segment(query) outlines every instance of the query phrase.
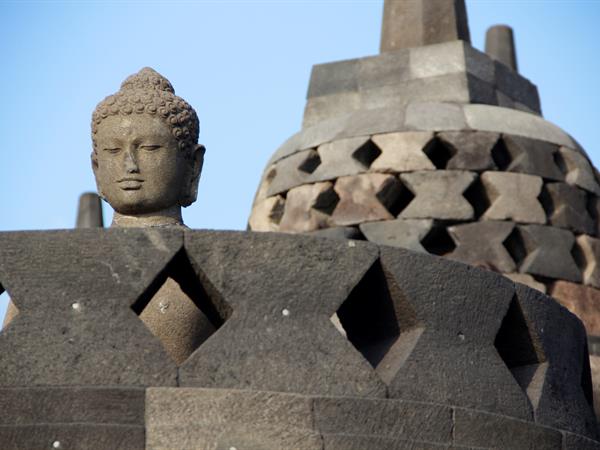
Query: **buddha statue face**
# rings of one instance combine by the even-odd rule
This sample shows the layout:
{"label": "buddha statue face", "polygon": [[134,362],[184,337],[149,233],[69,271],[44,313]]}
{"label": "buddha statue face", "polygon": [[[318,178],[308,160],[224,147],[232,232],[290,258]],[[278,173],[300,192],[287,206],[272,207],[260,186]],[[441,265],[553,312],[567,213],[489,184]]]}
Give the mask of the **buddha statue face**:
{"label": "buddha statue face", "polygon": [[[99,194],[115,209],[115,217],[129,216],[134,218],[167,215],[180,221],[180,207],[187,206],[195,200],[198,182],[203,162],[204,148],[197,144],[198,124],[196,114],[187,103],[175,95],[169,82],[153,70],[146,68],[126,80],[118,93],[101,102],[94,113],[92,125],[94,149],[92,153],[92,165],[95,175]],[[143,226],[147,223],[137,221],[135,226]]]}

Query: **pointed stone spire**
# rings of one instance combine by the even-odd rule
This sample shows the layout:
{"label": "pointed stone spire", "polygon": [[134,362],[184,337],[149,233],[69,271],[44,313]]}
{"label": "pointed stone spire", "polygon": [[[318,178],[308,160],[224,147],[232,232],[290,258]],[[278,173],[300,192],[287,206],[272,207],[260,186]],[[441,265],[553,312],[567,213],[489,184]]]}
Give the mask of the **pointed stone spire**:
{"label": "pointed stone spire", "polygon": [[97,194],[89,192],[81,195],[79,199],[79,203],[76,226],[78,228],[88,228],[103,227],[103,218],[101,200]]}
{"label": "pointed stone spire", "polygon": [[485,52],[491,57],[501,62],[515,71],[517,71],[516,49],[515,48],[513,31],[511,27],[504,25],[496,25],[488,29],[486,35]]}
{"label": "pointed stone spire", "polygon": [[380,52],[392,51],[404,48],[415,47],[444,42],[458,40],[470,41],[465,1],[461,0],[385,0],[380,48]]}

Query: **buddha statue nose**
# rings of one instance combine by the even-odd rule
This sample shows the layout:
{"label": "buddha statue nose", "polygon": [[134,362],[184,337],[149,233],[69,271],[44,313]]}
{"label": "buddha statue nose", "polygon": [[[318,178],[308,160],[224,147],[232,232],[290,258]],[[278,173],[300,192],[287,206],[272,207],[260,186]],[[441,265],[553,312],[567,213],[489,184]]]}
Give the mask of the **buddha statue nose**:
{"label": "buddha statue nose", "polygon": [[124,162],[127,173],[139,173],[139,167],[137,161],[137,157],[134,152],[134,149],[129,148],[125,153]]}

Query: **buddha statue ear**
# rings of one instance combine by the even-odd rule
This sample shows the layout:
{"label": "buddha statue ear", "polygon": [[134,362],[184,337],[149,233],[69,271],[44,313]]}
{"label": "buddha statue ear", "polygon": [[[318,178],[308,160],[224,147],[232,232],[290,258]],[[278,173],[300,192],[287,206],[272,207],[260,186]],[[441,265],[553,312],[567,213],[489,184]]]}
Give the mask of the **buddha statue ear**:
{"label": "buddha statue ear", "polygon": [[103,199],[105,199],[101,189],[101,185],[100,185],[97,171],[98,169],[98,163],[97,156],[95,151],[92,151],[91,156],[90,154],[91,160],[92,170],[93,170],[97,188],[98,195]]}
{"label": "buddha statue ear", "polygon": [[197,195],[198,185],[203,165],[205,150],[205,146],[197,144],[195,145],[190,158],[190,166],[182,187],[181,197],[179,202],[182,207],[187,207],[196,201]]}

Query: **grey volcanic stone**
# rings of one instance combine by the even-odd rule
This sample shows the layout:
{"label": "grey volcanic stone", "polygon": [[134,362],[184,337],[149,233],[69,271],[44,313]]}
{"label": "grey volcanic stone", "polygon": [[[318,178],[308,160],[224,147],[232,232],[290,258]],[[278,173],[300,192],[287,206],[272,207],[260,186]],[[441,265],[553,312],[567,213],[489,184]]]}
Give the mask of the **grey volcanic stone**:
{"label": "grey volcanic stone", "polygon": [[[357,174],[365,171],[369,168],[368,161],[361,161],[359,155],[363,146],[369,144],[369,136],[363,136],[354,138],[342,139],[319,146],[318,151],[321,160],[320,164],[308,178],[312,181],[320,181],[332,179],[339,177]],[[375,151],[371,146],[369,149]]]}
{"label": "grey volcanic stone", "polygon": [[443,42],[458,40],[470,41],[466,9],[464,0],[443,0],[432,4],[425,2],[403,2],[385,1],[380,48],[381,52],[393,51],[404,48],[418,47]]}
{"label": "grey volcanic stone", "polygon": [[516,283],[520,283],[529,287],[537,290],[545,294],[547,291],[546,285],[540,282],[536,281],[534,277],[528,274],[520,273],[504,273],[503,275],[511,280]]}
{"label": "grey volcanic stone", "polygon": [[177,369],[162,346],[131,309],[133,305],[159,276],[167,264],[182,247],[183,233],[178,229],[82,229],[65,232],[21,232],[0,234],[0,278],[20,312],[14,321],[0,336],[0,386],[69,385],[127,385],[132,386],[175,385]]}
{"label": "grey volcanic stone", "polygon": [[446,256],[449,258],[469,264],[501,272],[513,272],[516,268],[515,263],[503,244],[504,240],[507,238],[514,228],[514,224],[510,222],[490,221],[482,221],[469,224],[452,226],[447,229],[449,233],[456,245],[456,249]]}
{"label": "grey volcanic stone", "polygon": [[547,142],[515,136],[504,136],[503,139],[511,160],[505,170],[515,172],[520,172],[533,175],[538,175],[547,179],[562,181],[565,177],[555,162],[554,156],[558,149],[556,146]]}
{"label": "grey volcanic stone", "polygon": [[474,214],[473,208],[463,195],[465,191],[477,177],[475,173],[460,171],[446,171],[439,170],[435,171],[407,173],[400,176],[401,181],[412,191],[415,197],[401,213],[399,217],[404,218],[427,218],[468,220],[473,218]]}
{"label": "grey volcanic stone", "polygon": [[348,91],[354,91],[358,89],[358,78],[360,62],[358,58],[344,61],[314,65],[312,69],[307,98],[323,96]]}
{"label": "grey volcanic stone", "polygon": [[545,185],[551,205],[547,205],[550,211],[549,220],[551,225],[563,228],[567,228],[577,233],[585,233],[592,234],[594,231],[594,223],[587,210],[587,197],[585,191],[565,183],[549,183]]}
{"label": "grey volcanic stone", "polygon": [[359,72],[358,87],[362,90],[389,85],[398,84],[411,78],[412,76],[409,63],[409,56],[410,50],[407,49],[402,51],[396,51],[392,53],[383,53],[376,56],[363,58],[359,59]]}
{"label": "grey volcanic stone", "polygon": [[546,215],[538,199],[543,183],[542,179],[536,176],[520,174],[488,171],[481,175],[481,180],[491,204],[483,215],[483,219],[498,220],[512,220],[516,222],[535,223],[546,223]]}
{"label": "grey volcanic stone", "polygon": [[320,437],[312,431],[311,399],[307,397],[262,391],[187,388],[167,389],[148,389],[146,403],[147,449],[215,448],[228,450],[232,447],[240,449],[268,449],[297,448],[303,450],[317,450]]}
{"label": "grey volcanic stone", "polygon": [[331,221],[338,226],[353,225],[368,221],[386,220],[395,218],[390,211],[401,194],[403,187],[396,177],[392,175],[372,173],[338,178],[335,184],[335,191],[339,197],[339,202],[332,214]]}
{"label": "grey volcanic stone", "polygon": [[315,150],[310,149],[296,153],[277,162],[275,166],[275,175],[266,191],[266,196],[270,197],[288,190],[296,186],[309,182],[309,174],[298,169],[310,154],[315,152]]}
{"label": "grey volcanic stone", "polygon": [[557,126],[536,115],[511,109],[488,105],[474,104],[464,105],[463,108],[467,123],[470,128],[478,130],[512,134],[551,142],[569,147],[576,147],[576,145],[570,136],[569,136]]}
{"label": "grey volcanic stone", "polygon": [[536,426],[532,423],[492,414],[486,414],[481,412],[456,408],[455,413],[454,442],[458,445],[480,448],[507,449],[562,449],[562,434],[557,430],[550,428]]}
{"label": "grey volcanic stone", "polygon": [[253,231],[279,231],[279,224],[281,220],[285,206],[285,200],[280,194],[273,197],[269,197],[254,204],[249,220],[249,228]]}
{"label": "grey volcanic stone", "polygon": [[93,424],[144,425],[145,392],[144,388],[116,388],[104,387],[46,387],[4,388],[0,389],[0,406],[3,412],[0,422],[0,428],[7,425],[34,425],[43,423],[48,424],[89,423]]}
{"label": "grey volcanic stone", "polygon": [[600,259],[600,240],[585,235],[577,236],[577,244],[585,261],[585,267],[583,270],[583,280],[585,284],[600,288],[600,267],[598,267],[598,259]]}
{"label": "grey volcanic stone", "polygon": [[118,424],[53,424],[39,423],[34,425],[20,425],[0,427],[0,441],[4,449],[50,449],[54,448],[80,450],[101,450],[112,449],[145,450],[145,430],[143,426],[126,426]]}
{"label": "grey volcanic stone", "polygon": [[358,229],[353,227],[332,227],[314,231],[306,233],[313,236],[324,237],[334,239],[361,239],[362,235]]}
{"label": "grey volcanic stone", "polygon": [[565,432],[564,435],[564,450],[600,450],[600,445],[597,441],[586,438],[582,436],[571,433]]}
{"label": "grey volcanic stone", "polygon": [[527,323],[533,328],[536,335],[534,342],[546,359],[547,363],[543,378],[532,399],[537,423],[569,431],[597,439],[598,433],[593,407],[591,378],[586,344],[586,332],[579,319],[552,299],[536,291],[518,285],[516,291],[520,307]]}
{"label": "grey volcanic stone", "polygon": [[497,89],[505,94],[509,96],[517,102],[524,105],[528,109],[536,113],[541,113],[539,94],[536,86],[528,80],[509,68],[505,64],[495,61],[495,80]]}
{"label": "grey volcanic stone", "polygon": [[423,151],[427,144],[433,137],[433,133],[429,132],[401,132],[399,133],[380,134],[372,137],[373,142],[381,149],[381,155],[372,162],[371,169],[375,171],[390,172],[401,172],[417,170],[435,170],[435,166]]}
{"label": "grey volcanic stone", "polygon": [[244,388],[321,395],[385,396],[385,387],[370,365],[345,337],[339,333],[329,319],[376,260],[378,251],[374,245],[357,241],[343,241],[279,234],[186,231],[185,247],[193,264],[216,301],[230,305],[233,311],[219,330],[199,348],[179,369],[179,385],[218,388]]}
{"label": "grey volcanic stone", "polygon": [[548,226],[529,225],[518,227],[527,253],[518,271],[541,276],[577,282],[581,282],[581,272],[574,260],[571,251],[575,241],[574,235],[570,231]]}
{"label": "grey volcanic stone", "polygon": [[504,25],[497,25],[489,28],[486,33],[485,48],[485,52],[493,58],[499,61],[512,70],[517,71],[517,60],[512,27]]}
{"label": "grey volcanic stone", "polygon": [[596,195],[600,195],[600,187],[597,182],[591,165],[585,156],[580,153],[565,147],[561,147],[560,153],[565,163],[567,171],[566,180],[569,184],[573,184],[579,186],[588,191],[595,193]]}
{"label": "grey volcanic stone", "polygon": [[397,219],[377,222],[369,222],[360,224],[360,229],[367,239],[379,245],[385,245],[404,248],[415,251],[427,253],[421,244],[421,241],[431,229],[433,225],[433,220],[425,219],[417,219],[413,220],[409,219]]}
{"label": "grey volcanic stone", "polygon": [[461,106],[453,103],[429,102],[410,102],[406,108],[406,127],[410,129],[438,131],[439,130],[461,130],[467,128],[464,114]]}
{"label": "grey volcanic stone", "polygon": [[438,133],[438,136],[442,141],[447,143],[454,148],[456,152],[449,160],[446,167],[448,169],[452,169],[473,170],[477,171],[495,169],[496,166],[492,158],[491,152],[499,137],[498,133],[494,133],[471,131],[451,131]]}
{"label": "grey volcanic stone", "polygon": [[498,274],[435,257],[387,247],[381,247],[381,264],[386,275],[396,310],[402,311],[401,334],[381,363],[384,367],[377,367],[378,373],[386,380],[390,397],[475,408],[526,419],[532,419],[531,407],[527,398],[498,354],[494,342],[504,316],[514,294],[513,283]]}
{"label": "grey volcanic stone", "polygon": [[77,215],[76,228],[88,228],[103,227],[103,220],[101,200],[99,196],[95,193],[89,192],[81,195],[79,199],[79,205]]}
{"label": "grey volcanic stone", "polygon": [[[285,207],[279,226],[279,231],[305,232],[327,227],[331,223],[330,216],[331,210],[335,207],[337,195],[334,192],[332,182],[320,182],[322,183],[309,184],[293,188],[287,193]],[[323,211],[320,205],[327,205],[326,211]]]}
{"label": "grey volcanic stone", "polygon": [[322,434],[370,435],[382,438],[396,438],[400,437],[405,440],[419,440],[433,442],[450,443],[452,439],[452,409],[445,406],[398,400],[380,399],[324,398],[314,398],[313,405],[314,427]]}
{"label": "grey volcanic stone", "polygon": [[386,438],[370,435],[342,434],[322,434],[323,445],[322,450],[363,450],[367,449],[372,450],[426,450],[455,449],[462,449],[463,447],[448,446],[448,444],[437,444],[430,442],[408,440],[397,438]]}

